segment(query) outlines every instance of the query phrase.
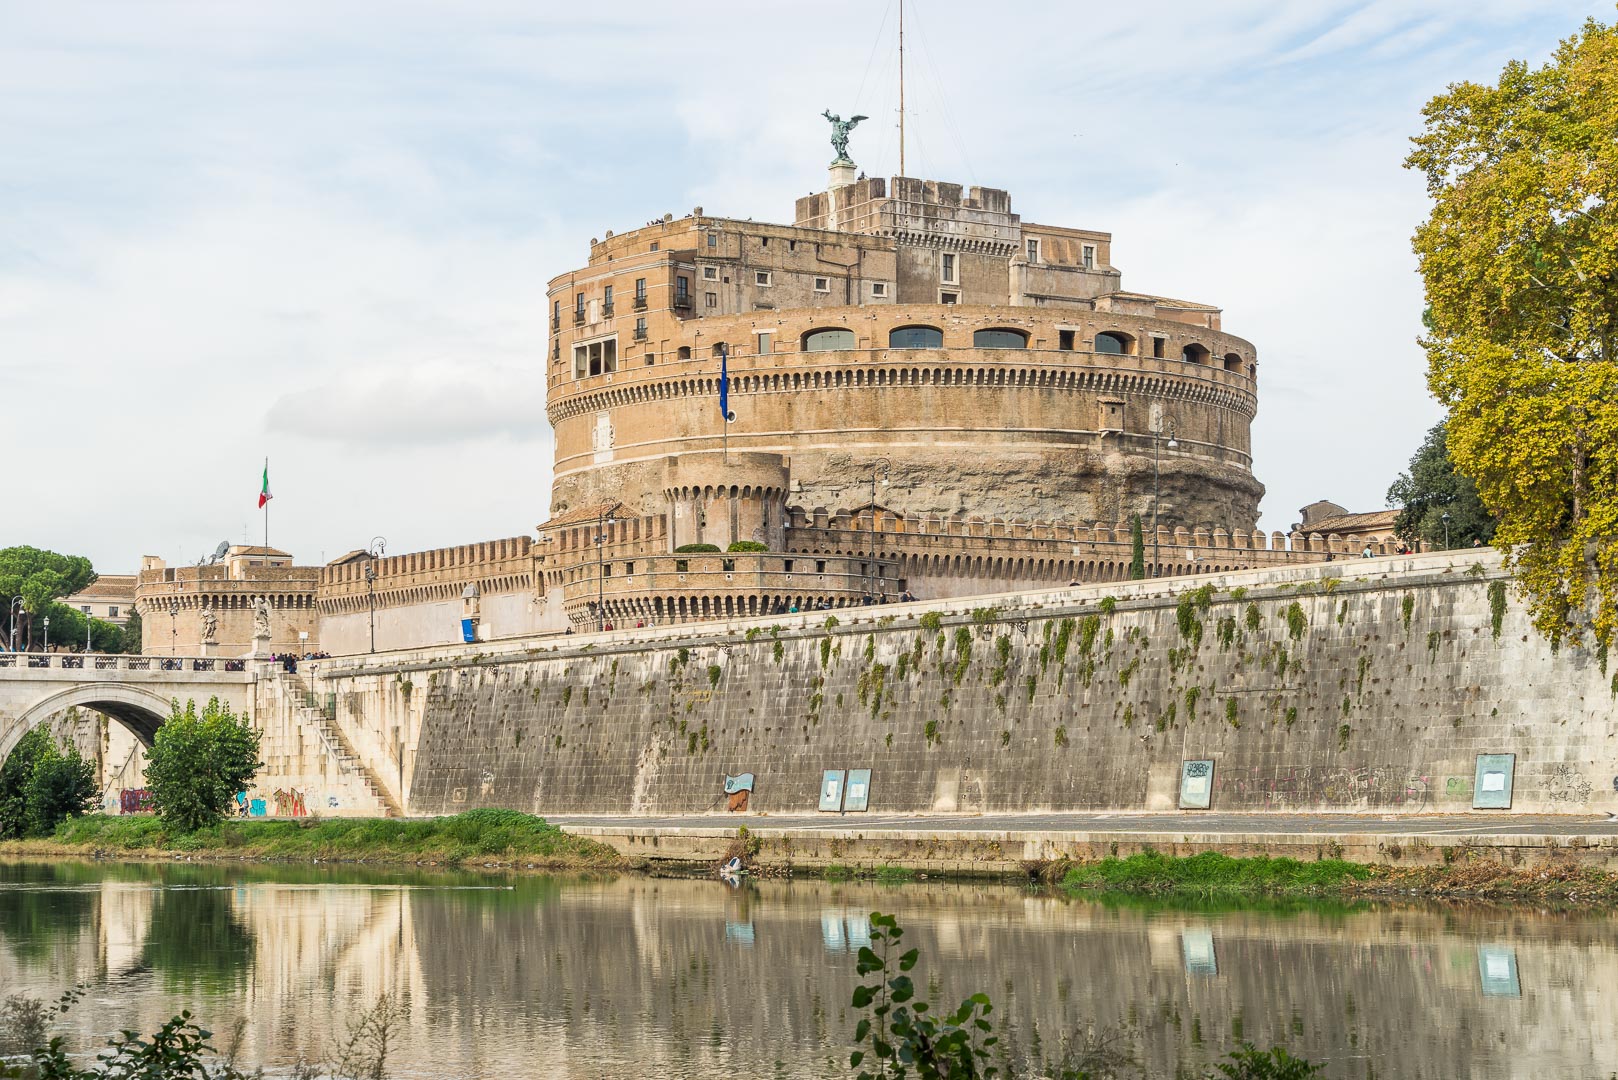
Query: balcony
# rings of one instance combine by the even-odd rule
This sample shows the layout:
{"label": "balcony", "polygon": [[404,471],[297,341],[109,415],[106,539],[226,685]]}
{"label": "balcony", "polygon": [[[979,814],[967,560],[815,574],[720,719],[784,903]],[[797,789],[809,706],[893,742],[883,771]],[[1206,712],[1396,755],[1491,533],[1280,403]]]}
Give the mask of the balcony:
{"label": "balcony", "polygon": [[553,315],[550,321],[550,327],[552,331],[556,331],[560,329],[561,321],[559,315]]}
{"label": "balcony", "polygon": [[643,311],[647,309],[647,297],[643,294],[633,297],[633,311]]}
{"label": "balcony", "polygon": [[636,327],[633,332],[633,340],[638,341],[644,341],[648,340],[648,333],[646,327]]}
{"label": "balcony", "polygon": [[573,324],[576,326],[583,325],[586,317],[586,312],[582,309],[576,309],[573,314]]}
{"label": "balcony", "polygon": [[677,294],[673,300],[673,307],[676,309],[690,309],[693,305],[693,300],[691,294]]}
{"label": "balcony", "polygon": [[605,303],[602,307],[602,314],[603,318],[610,318],[614,316],[615,305],[612,303]]}

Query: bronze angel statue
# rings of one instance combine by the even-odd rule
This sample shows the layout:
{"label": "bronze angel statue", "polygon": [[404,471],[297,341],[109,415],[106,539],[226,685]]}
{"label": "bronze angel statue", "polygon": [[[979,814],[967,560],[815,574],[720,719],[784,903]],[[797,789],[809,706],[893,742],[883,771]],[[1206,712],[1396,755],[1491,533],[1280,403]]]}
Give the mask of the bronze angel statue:
{"label": "bronze angel statue", "polygon": [[832,125],[831,142],[837,154],[837,161],[842,162],[850,161],[847,151],[849,134],[860,122],[869,118],[863,115],[855,115],[846,120],[826,110],[822,114]]}

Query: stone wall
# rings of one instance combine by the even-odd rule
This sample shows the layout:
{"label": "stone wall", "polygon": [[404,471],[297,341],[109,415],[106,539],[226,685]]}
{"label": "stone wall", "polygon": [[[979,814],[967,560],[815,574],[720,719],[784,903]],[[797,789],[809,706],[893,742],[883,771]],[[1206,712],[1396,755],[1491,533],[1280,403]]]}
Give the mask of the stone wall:
{"label": "stone wall", "polygon": [[873,813],[1174,808],[1183,760],[1214,760],[1213,809],[1438,812],[1469,810],[1477,754],[1516,753],[1515,810],[1584,813],[1610,807],[1617,764],[1612,682],[1593,655],[1571,648],[1553,654],[1533,632],[1493,553],[1453,552],[1065,589],[962,601],[868,608],[832,627],[823,613],[607,634],[329,662],[321,678],[337,701],[337,722],[367,761],[402,741],[382,775],[413,814],[437,814],[488,804],[541,812],[693,812],[720,808],[725,775],[754,772],[753,811],[814,811],[822,769],[871,768]]}

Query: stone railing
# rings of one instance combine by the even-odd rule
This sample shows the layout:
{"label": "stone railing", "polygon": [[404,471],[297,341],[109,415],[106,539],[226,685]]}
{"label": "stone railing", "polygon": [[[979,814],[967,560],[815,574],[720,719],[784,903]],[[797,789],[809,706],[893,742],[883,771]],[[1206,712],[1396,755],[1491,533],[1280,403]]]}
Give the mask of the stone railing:
{"label": "stone railing", "polygon": [[77,671],[88,669],[98,671],[194,673],[205,672],[242,673],[248,670],[249,661],[242,658],[179,656],[168,657],[120,654],[38,653],[14,653],[0,652],[0,669],[17,668]]}

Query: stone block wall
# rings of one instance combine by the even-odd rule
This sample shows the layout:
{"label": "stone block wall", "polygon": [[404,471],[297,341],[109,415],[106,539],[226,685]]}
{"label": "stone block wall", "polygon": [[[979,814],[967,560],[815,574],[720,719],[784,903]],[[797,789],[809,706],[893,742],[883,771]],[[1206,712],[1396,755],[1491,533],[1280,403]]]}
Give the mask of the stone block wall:
{"label": "stone block wall", "polygon": [[493,805],[539,812],[665,813],[719,810],[726,774],[755,773],[754,811],[814,811],[822,769],[870,768],[872,813],[1175,808],[1183,760],[1213,760],[1213,810],[1442,812],[1470,810],[1476,755],[1515,753],[1515,811],[1588,812],[1612,808],[1618,764],[1612,679],[1594,655],[1571,648],[1553,654],[1533,632],[1494,555],[1456,552],[1075,588],[942,603],[858,609],[833,625],[824,613],[588,636],[468,651],[425,651],[402,658],[333,661],[324,673],[339,691],[339,719],[352,731],[381,716],[396,730],[376,732],[375,746],[402,739],[404,799],[410,813],[435,814]]}

